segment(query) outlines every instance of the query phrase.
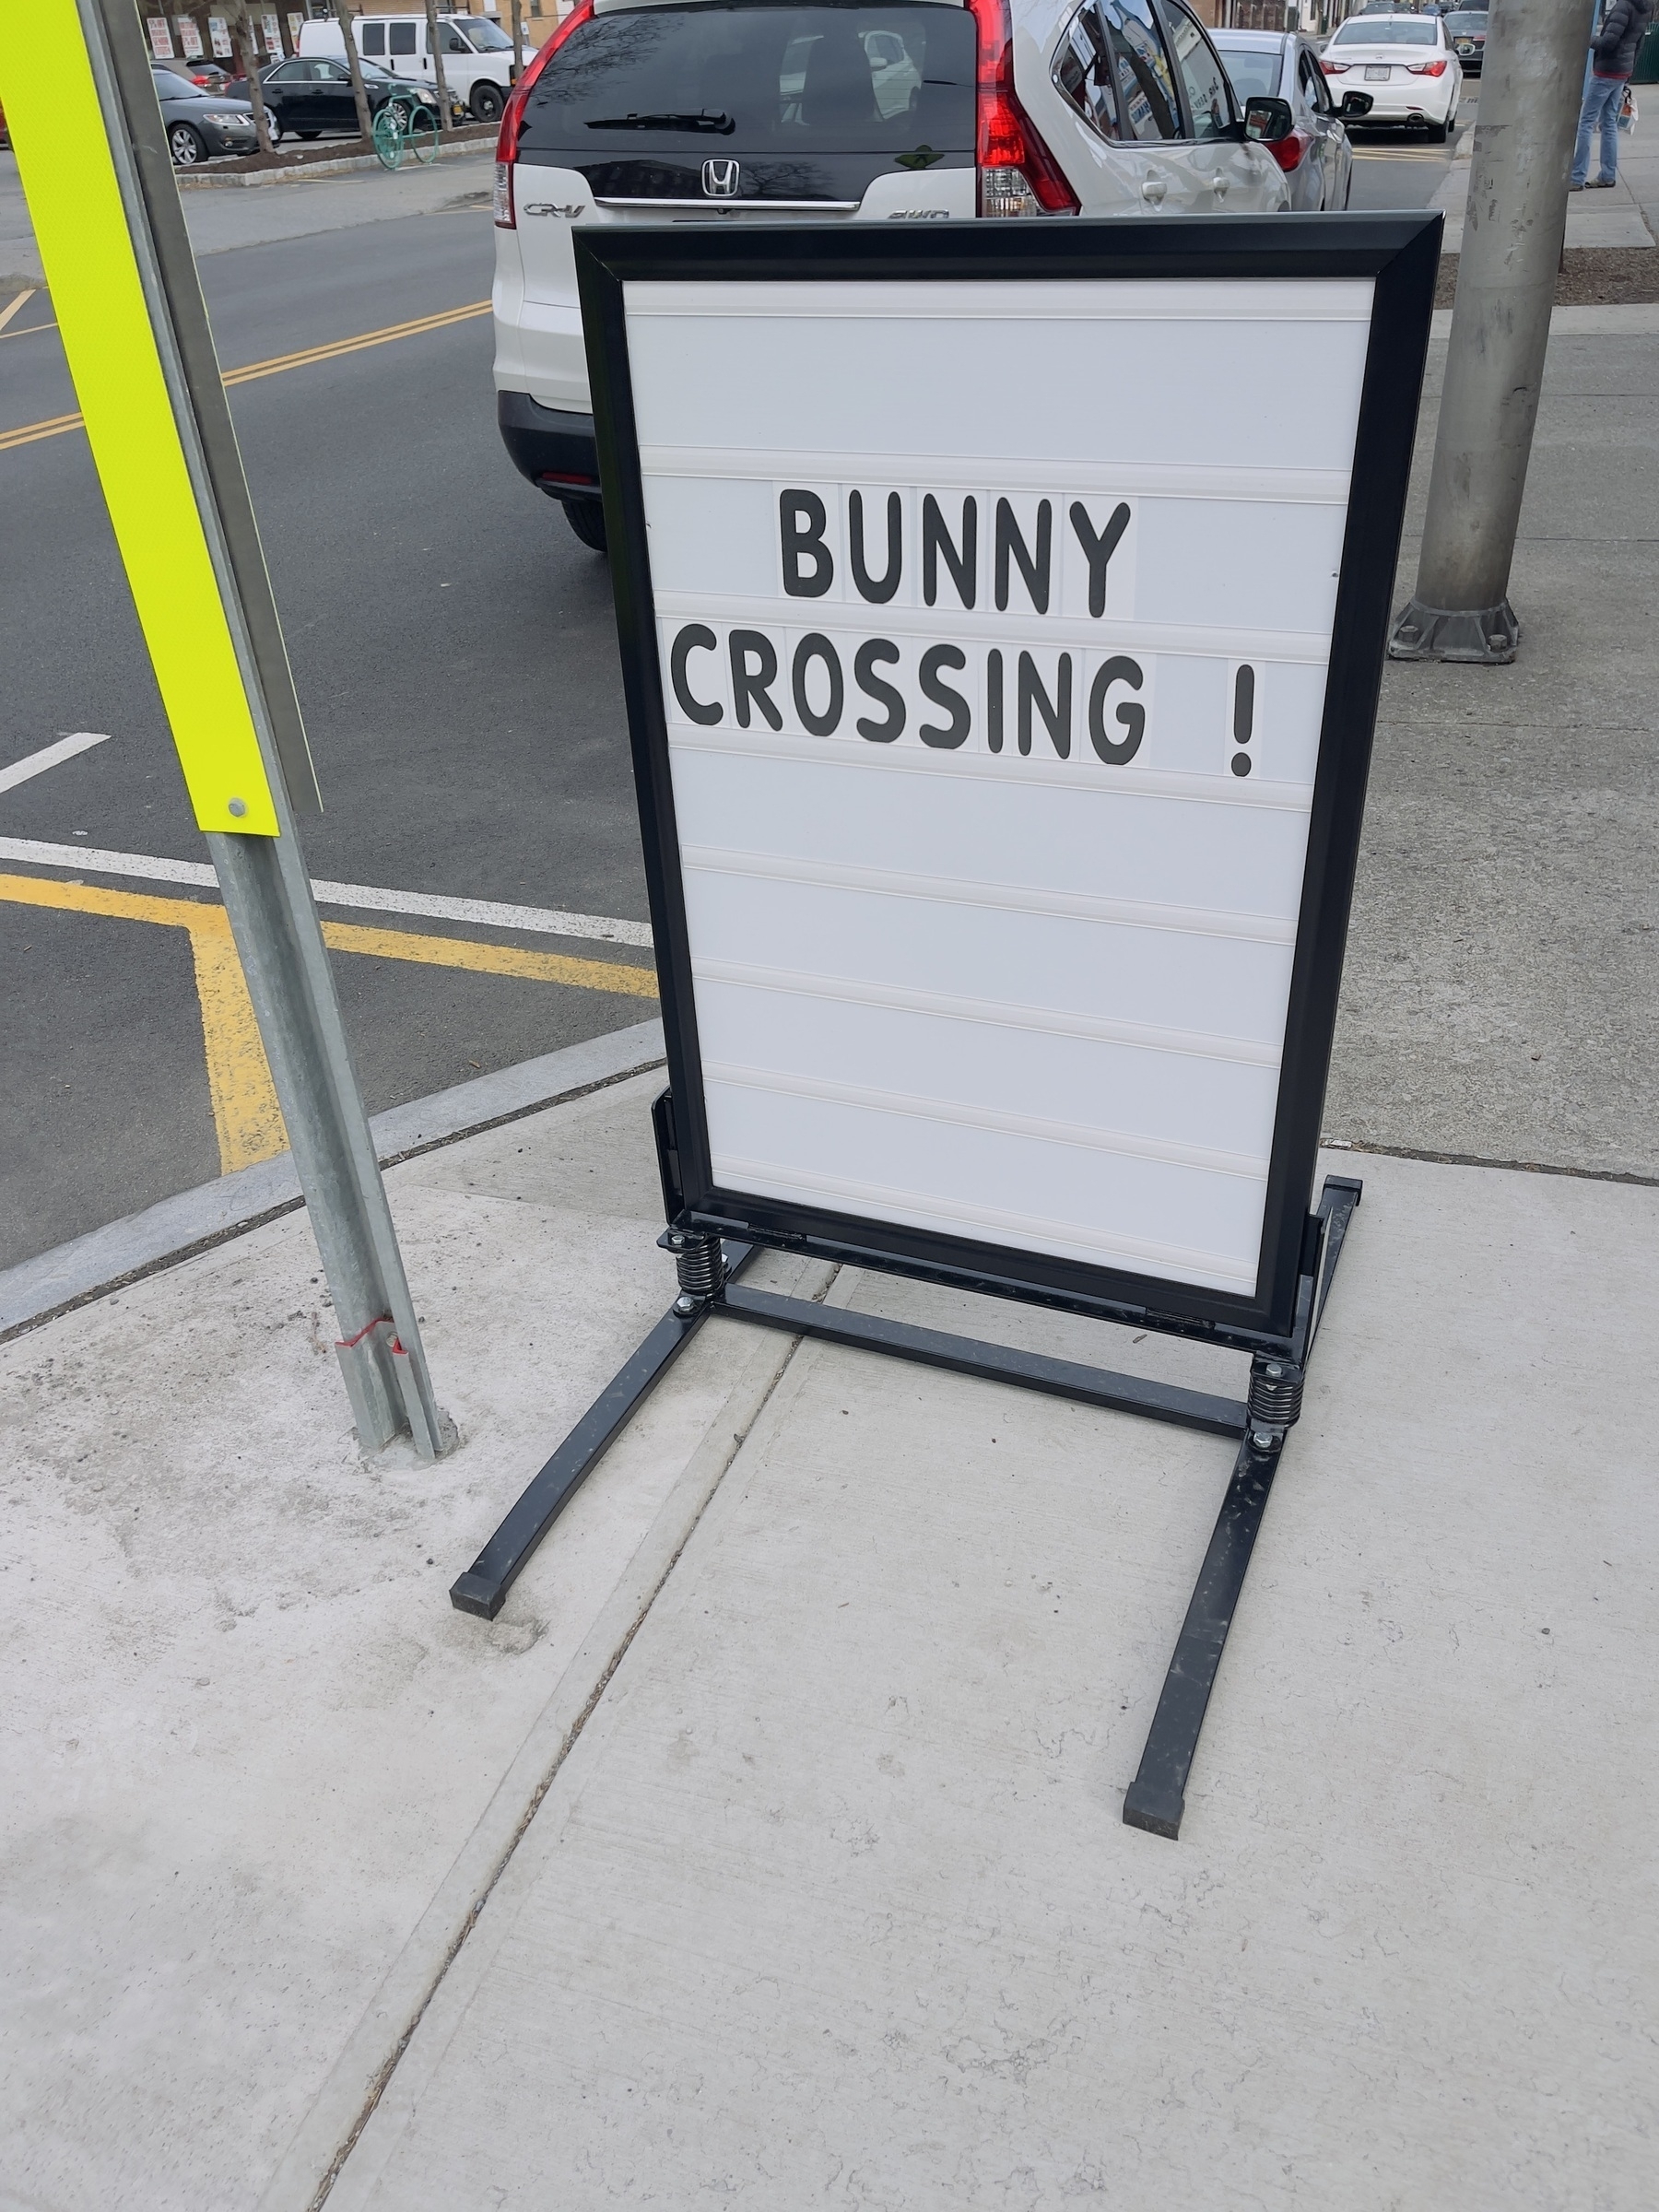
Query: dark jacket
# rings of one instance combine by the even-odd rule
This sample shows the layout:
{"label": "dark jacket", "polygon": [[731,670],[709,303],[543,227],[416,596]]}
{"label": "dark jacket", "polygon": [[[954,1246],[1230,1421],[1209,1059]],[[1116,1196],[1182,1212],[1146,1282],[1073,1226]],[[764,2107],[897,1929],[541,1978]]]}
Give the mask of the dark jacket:
{"label": "dark jacket", "polygon": [[1594,47],[1594,74],[1604,78],[1629,78],[1634,67],[1637,53],[1652,17],[1653,0],[1610,0]]}

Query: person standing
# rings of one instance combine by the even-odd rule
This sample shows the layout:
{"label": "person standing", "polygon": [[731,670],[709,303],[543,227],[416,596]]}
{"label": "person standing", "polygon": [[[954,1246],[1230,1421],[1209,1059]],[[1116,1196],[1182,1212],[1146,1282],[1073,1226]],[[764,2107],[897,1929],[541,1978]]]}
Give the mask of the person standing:
{"label": "person standing", "polygon": [[[1592,73],[1582,105],[1569,189],[1608,188],[1618,182],[1618,116],[1638,52],[1653,13],[1653,0],[1608,0],[1592,49]],[[1601,173],[1593,180],[1588,175],[1591,144],[1599,127]]]}

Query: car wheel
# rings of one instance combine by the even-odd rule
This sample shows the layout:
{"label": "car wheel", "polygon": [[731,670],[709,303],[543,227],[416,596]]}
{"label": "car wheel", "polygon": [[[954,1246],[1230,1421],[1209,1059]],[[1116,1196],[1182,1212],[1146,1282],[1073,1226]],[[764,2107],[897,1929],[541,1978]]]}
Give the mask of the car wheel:
{"label": "car wheel", "polygon": [[301,139],[308,142],[317,140],[321,135],[320,130],[313,129],[310,130],[301,130],[297,134]]}
{"label": "car wheel", "polygon": [[1430,124],[1426,126],[1426,135],[1429,143],[1442,145],[1448,141],[1452,126],[1451,121],[1436,124]]}
{"label": "car wheel", "polygon": [[206,159],[206,150],[204,139],[195,127],[186,123],[179,123],[170,126],[168,135],[170,150],[174,165],[182,167],[193,167]]}
{"label": "car wheel", "polygon": [[483,80],[475,87],[471,99],[472,112],[481,124],[493,124],[498,122],[503,110],[504,102],[500,88],[491,81]]}
{"label": "car wheel", "polygon": [[582,500],[562,502],[570,526],[583,545],[601,555],[608,551],[603,506],[598,500]]}

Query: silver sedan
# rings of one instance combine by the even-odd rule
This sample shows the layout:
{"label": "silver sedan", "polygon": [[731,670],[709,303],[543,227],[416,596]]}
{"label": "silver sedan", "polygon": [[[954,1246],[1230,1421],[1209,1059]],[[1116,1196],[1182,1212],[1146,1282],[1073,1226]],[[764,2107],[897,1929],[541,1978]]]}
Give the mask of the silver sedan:
{"label": "silver sedan", "polygon": [[1352,159],[1347,135],[1312,42],[1294,33],[1219,29],[1211,34],[1241,103],[1252,97],[1279,97],[1290,104],[1295,123],[1291,136],[1268,147],[1286,172],[1291,211],[1341,210],[1348,205]]}

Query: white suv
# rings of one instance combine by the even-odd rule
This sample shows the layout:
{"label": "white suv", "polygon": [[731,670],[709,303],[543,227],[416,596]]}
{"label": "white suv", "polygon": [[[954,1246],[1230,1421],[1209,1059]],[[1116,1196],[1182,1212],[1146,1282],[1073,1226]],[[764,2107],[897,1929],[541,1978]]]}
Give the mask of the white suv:
{"label": "white suv", "polygon": [[1280,99],[1237,102],[1213,45],[1182,0],[892,0],[890,4],[728,5],[720,0],[582,0],[527,68],[502,117],[496,184],[495,376],[501,436],[521,473],[561,502],[582,542],[602,549],[604,535],[571,238],[572,226],[691,220],[900,220],[1283,210],[1288,180],[1268,147],[1292,131],[1291,109]]}

